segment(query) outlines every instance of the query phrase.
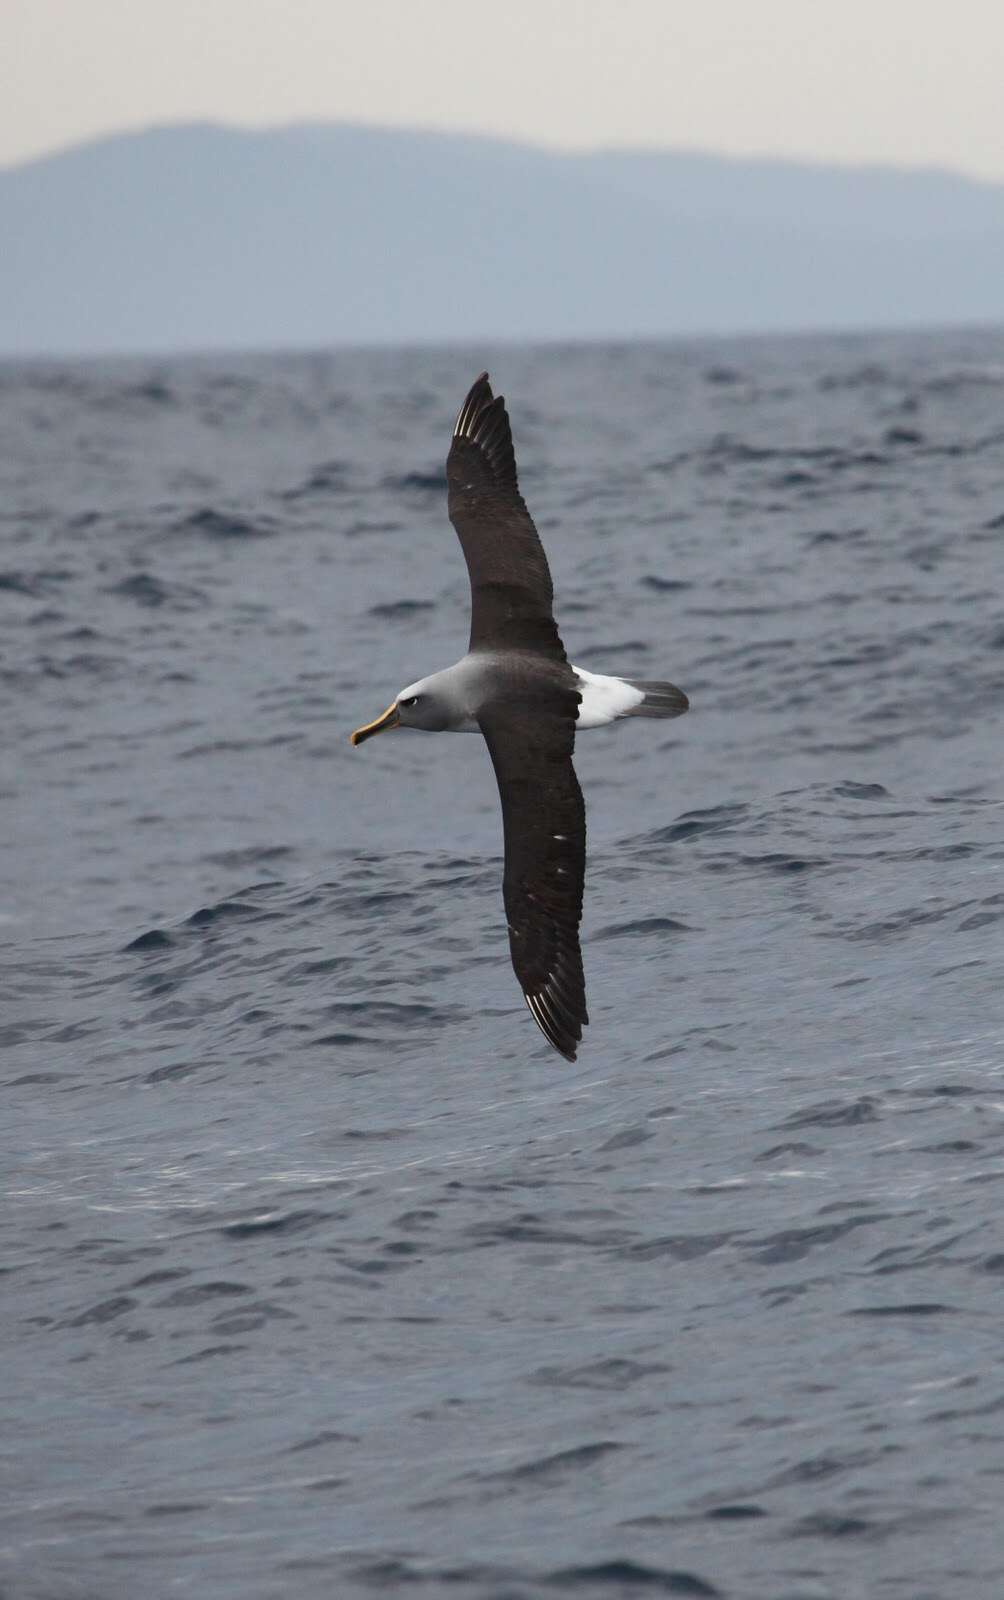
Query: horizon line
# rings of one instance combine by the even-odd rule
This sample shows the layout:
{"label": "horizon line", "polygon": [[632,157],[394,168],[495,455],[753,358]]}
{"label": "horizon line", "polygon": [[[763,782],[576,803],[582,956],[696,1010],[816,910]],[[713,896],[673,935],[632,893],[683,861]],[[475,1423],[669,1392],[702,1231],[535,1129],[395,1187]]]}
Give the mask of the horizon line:
{"label": "horizon line", "polygon": [[653,345],[668,346],[707,345],[784,340],[865,342],[879,338],[943,337],[957,334],[1004,333],[1004,321],[977,317],[943,321],[865,322],[839,325],[821,323],[808,326],[722,327],[673,332],[597,333],[566,336],[486,334],[476,336],[387,338],[250,343],[184,344],[170,346],[88,347],[18,351],[0,349],[0,368],[81,362],[122,363],[243,358],[340,356],[346,354],[380,354],[388,351],[554,349],[591,347],[626,348]]}
{"label": "horizon line", "polygon": [[613,141],[591,144],[563,143],[476,128],[452,127],[423,122],[392,122],[333,117],[309,117],[259,122],[247,122],[206,116],[136,122],[52,144],[32,153],[0,162],[0,176],[9,175],[89,148],[155,134],[198,129],[252,136],[315,130],[352,130],[365,133],[474,141],[569,159],[615,154],[684,156],[743,167],[772,166],[808,171],[821,170],[850,174],[949,179],[983,189],[1004,189],[1004,173],[997,178],[946,164],[900,162],[868,158],[859,160],[811,155],[778,154],[769,151],[739,152],[700,145],[646,143]]}

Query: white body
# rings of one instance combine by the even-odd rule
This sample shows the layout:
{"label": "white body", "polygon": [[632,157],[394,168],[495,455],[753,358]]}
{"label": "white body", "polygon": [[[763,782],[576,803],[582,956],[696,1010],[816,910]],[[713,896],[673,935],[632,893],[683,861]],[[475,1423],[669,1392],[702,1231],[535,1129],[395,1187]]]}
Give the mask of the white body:
{"label": "white body", "polygon": [[592,673],[572,665],[579,682],[581,699],[576,726],[577,730],[603,726],[627,714],[645,700],[645,693],[620,678]]}
{"label": "white body", "polygon": [[[408,723],[402,716],[402,725],[425,727],[434,731],[481,731],[475,715],[478,698],[483,686],[486,657],[468,655],[453,666],[401,689],[398,702],[405,703],[414,696],[430,698],[434,704],[450,707],[448,715],[440,720]],[[606,725],[630,713],[645,701],[645,692],[621,678],[593,673],[573,665],[581,696],[576,725],[577,731]]]}

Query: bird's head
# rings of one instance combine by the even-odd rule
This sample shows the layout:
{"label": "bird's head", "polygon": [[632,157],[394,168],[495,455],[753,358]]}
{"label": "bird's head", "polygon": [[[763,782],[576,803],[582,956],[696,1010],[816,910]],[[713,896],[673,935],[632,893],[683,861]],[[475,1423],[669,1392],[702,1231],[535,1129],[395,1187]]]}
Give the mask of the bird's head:
{"label": "bird's head", "polygon": [[420,729],[426,731],[443,731],[451,725],[450,707],[428,678],[403,688],[389,707],[373,721],[355,730],[351,735],[351,743],[355,747],[379,732],[400,727]]}

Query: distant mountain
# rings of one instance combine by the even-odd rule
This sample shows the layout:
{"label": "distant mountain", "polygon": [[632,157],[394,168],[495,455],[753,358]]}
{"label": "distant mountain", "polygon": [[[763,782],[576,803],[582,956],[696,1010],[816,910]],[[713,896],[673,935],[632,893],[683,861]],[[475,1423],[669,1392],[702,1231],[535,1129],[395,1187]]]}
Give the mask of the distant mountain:
{"label": "distant mountain", "polygon": [[115,135],[0,172],[0,353],[15,354],[497,338],[541,339],[1004,321],[1004,188],[941,172],[838,168],[665,151],[606,151],[570,155],[489,138],[341,125],[302,125],[250,132],[201,123]]}

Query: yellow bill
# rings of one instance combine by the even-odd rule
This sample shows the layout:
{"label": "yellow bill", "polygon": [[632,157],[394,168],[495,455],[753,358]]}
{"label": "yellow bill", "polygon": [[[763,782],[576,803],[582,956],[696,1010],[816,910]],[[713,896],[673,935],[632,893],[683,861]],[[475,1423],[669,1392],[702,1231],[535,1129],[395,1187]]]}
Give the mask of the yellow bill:
{"label": "yellow bill", "polygon": [[400,719],[396,700],[375,720],[355,730],[351,735],[351,745],[357,746],[369,738],[385,730],[398,727]]}

